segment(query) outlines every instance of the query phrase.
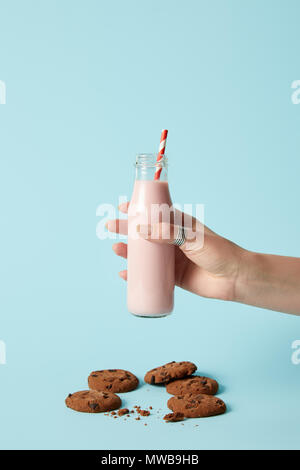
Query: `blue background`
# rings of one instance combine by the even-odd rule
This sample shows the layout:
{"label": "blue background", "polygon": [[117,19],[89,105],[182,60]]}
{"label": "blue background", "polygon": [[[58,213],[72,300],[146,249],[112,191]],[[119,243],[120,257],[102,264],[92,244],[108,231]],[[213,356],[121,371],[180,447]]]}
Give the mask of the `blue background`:
{"label": "blue background", "polygon": [[[97,206],[102,203],[117,204],[119,194],[130,196],[134,175],[133,163],[136,152],[156,152],[161,128],[168,128],[169,181],[174,202],[205,204],[205,222],[210,228],[250,250],[299,256],[299,144],[300,106],[291,104],[291,83],[299,78],[299,1],[222,0],[155,1],[0,0],[0,79],[7,83],[7,104],[0,106],[0,177],[1,225],[0,304],[1,314],[0,337],[7,345],[7,364],[0,367],[0,448],[128,449],[300,448],[300,412],[299,401],[300,367],[291,363],[291,343],[300,337],[300,318],[242,305],[200,298],[177,289],[174,315],[154,321],[132,317],[126,310],[126,285],[116,274],[126,263],[112,254],[110,240],[101,241],[95,236]],[[165,390],[143,385],[136,391],[123,396],[125,406],[154,406],[154,415],[140,422],[76,413],[64,407],[65,395],[86,387],[86,377],[93,368],[126,368],[141,377],[150,368],[171,360],[191,360],[198,364],[200,372],[217,378],[222,385],[220,396],[229,404],[229,413],[216,418],[186,421],[183,425],[166,424],[156,417],[167,412]]]}

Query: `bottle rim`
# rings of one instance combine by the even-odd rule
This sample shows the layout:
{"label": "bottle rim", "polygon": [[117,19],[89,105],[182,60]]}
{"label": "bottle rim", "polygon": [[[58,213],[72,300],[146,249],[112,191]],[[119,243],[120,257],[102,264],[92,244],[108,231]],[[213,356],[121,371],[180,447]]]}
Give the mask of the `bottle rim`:
{"label": "bottle rim", "polygon": [[157,158],[158,154],[152,153],[142,153],[136,155],[136,159],[135,164],[136,167],[167,167],[168,165],[168,159],[166,155],[164,155],[162,159],[158,162],[157,163]]}

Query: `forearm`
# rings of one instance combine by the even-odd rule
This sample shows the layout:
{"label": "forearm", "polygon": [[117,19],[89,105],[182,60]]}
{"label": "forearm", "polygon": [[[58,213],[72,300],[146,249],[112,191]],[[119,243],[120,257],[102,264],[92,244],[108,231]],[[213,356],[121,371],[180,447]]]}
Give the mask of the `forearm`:
{"label": "forearm", "polygon": [[243,250],[241,257],[239,273],[236,281],[235,296],[234,301],[291,314],[300,315],[300,258],[296,258],[254,253]]}

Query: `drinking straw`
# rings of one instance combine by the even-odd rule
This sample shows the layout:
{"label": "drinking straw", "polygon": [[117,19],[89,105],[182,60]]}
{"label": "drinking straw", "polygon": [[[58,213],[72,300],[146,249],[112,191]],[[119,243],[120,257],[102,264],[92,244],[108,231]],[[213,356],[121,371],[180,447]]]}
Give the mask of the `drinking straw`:
{"label": "drinking straw", "polygon": [[[163,128],[161,135],[159,150],[159,152],[157,158],[157,164],[161,161],[164,156],[165,153],[166,141],[168,133],[168,130],[164,129]],[[155,172],[154,179],[155,180],[159,180],[161,175],[162,167],[158,166]]]}

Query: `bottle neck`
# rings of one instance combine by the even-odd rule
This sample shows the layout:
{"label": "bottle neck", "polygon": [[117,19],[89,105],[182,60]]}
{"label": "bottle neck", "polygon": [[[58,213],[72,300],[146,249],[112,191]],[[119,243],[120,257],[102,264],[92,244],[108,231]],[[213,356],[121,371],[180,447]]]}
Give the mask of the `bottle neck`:
{"label": "bottle neck", "polygon": [[135,165],[136,169],[136,180],[153,181],[151,180],[162,181],[168,181],[168,171],[167,157],[165,156],[157,163],[157,154],[140,154],[136,156],[136,161]]}

